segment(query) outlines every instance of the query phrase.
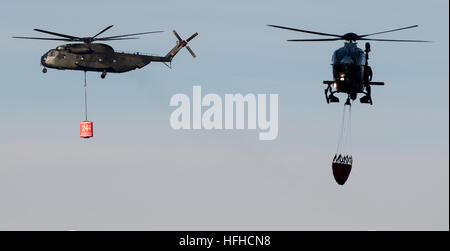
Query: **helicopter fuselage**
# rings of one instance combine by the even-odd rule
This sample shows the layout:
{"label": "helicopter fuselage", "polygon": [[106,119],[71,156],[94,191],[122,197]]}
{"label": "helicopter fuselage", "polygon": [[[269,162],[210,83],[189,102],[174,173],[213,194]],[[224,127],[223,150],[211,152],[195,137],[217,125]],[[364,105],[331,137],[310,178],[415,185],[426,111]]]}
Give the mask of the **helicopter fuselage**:
{"label": "helicopter fuselage", "polygon": [[346,104],[349,104],[350,100],[355,100],[359,93],[366,95],[361,98],[361,102],[372,104],[371,91],[371,85],[384,85],[384,82],[371,82],[373,74],[371,67],[368,64],[368,60],[370,49],[370,44],[366,42],[366,49],[363,51],[362,49],[358,48],[356,42],[347,42],[344,46],[340,48],[333,53],[332,59],[333,81],[324,81],[323,83],[329,85],[325,90],[326,99],[328,103],[339,102],[339,99],[332,94],[337,93],[344,93],[348,94],[348,100]]}
{"label": "helicopter fuselage", "polygon": [[345,43],[344,47],[340,48],[333,53],[332,60],[333,78],[335,83],[332,87],[339,93],[346,93],[351,96],[352,100],[356,99],[357,94],[364,92],[365,82],[364,76],[366,57],[363,50],[357,47],[357,43],[353,43]]}
{"label": "helicopter fuselage", "polygon": [[170,58],[166,57],[161,57],[141,55],[138,53],[133,54],[127,53],[121,53],[115,52],[111,46],[105,44],[95,43],[88,44],[67,44],[61,45],[54,49],[50,50],[41,57],[41,64],[45,67],[63,70],[77,70],[86,71],[122,73],[144,67],[153,61],[166,62],[170,62]]}

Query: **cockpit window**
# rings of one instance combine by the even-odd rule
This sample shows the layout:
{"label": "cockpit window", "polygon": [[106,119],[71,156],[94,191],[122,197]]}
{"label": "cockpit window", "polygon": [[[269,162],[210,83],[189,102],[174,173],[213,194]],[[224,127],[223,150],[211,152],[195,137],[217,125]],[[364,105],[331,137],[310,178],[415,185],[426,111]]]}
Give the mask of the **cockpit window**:
{"label": "cockpit window", "polygon": [[353,43],[346,43],[345,46],[335,51],[332,57],[332,64],[347,64],[364,65],[365,61],[365,56],[364,52]]}
{"label": "cockpit window", "polygon": [[53,50],[51,50],[48,54],[48,56],[52,57],[56,55],[56,52]]}

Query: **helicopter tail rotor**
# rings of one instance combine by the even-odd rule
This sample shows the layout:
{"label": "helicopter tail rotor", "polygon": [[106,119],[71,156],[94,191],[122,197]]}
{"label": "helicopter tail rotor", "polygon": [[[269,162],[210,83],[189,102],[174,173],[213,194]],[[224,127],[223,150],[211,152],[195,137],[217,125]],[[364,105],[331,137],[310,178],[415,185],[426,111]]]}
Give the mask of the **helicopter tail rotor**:
{"label": "helicopter tail rotor", "polygon": [[187,39],[185,40],[184,41],[174,29],[173,32],[176,38],[178,39],[177,44],[168,54],[167,57],[169,57],[171,61],[173,58],[181,49],[186,48],[192,56],[194,58],[196,58],[196,54],[193,51],[188,45],[189,42],[197,36],[198,36],[198,34],[197,32],[195,33]]}

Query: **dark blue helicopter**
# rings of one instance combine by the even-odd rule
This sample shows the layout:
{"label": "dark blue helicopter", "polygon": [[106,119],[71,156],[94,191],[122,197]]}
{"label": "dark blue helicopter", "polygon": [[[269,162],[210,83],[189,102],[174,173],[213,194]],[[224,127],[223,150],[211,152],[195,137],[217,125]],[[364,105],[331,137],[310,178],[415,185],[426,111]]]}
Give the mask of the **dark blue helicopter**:
{"label": "dark blue helicopter", "polygon": [[370,42],[366,42],[364,51],[357,47],[356,41],[360,40],[365,41],[409,42],[431,42],[420,40],[403,40],[381,39],[372,39],[367,37],[380,34],[419,27],[416,25],[363,35],[358,35],[354,33],[349,33],[342,35],[324,33],[320,32],[310,31],[292,28],[274,25],[267,25],[271,27],[312,34],[332,37],[321,39],[299,39],[287,40],[291,42],[306,42],[329,41],[335,41],[342,40],[346,41],[343,47],[335,51],[332,57],[333,77],[334,81],[323,81],[327,86],[325,93],[327,103],[338,103],[340,99],[333,94],[338,93],[344,93],[349,94],[345,105],[351,105],[351,101],[357,98],[358,93],[365,94],[360,100],[361,103],[373,104],[371,94],[371,86],[384,85],[384,82],[372,82],[373,72],[368,63],[370,49]]}

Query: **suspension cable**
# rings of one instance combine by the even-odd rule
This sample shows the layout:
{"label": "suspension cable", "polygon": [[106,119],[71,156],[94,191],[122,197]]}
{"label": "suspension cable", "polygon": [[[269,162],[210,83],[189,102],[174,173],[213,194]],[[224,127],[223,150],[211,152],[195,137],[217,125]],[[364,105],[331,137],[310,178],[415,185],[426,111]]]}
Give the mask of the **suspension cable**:
{"label": "suspension cable", "polygon": [[84,71],[84,82],[85,98],[85,121],[88,121],[88,114],[87,99],[87,84],[86,75],[86,71]]}
{"label": "suspension cable", "polygon": [[348,137],[349,143],[348,141],[349,147],[349,152],[351,156],[352,154],[352,111],[351,106],[350,104],[349,111],[349,117],[348,134],[349,134]]}
{"label": "suspension cable", "polygon": [[[351,126],[352,122],[351,113],[351,105],[345,105],[344,106],[342,117],[341,126],[339,135],[338,140],[337,151],[336,149],[337,154],[346,153],[351,154],[352,152],[352,134],[351,130],[352,130]],[[347,111],[347,106],[348,106],[348,110]]]}
{"label": "suspension cable", "polygon": [[338,140],[338,143],[336,152],[339,153],[340,153],[341,148],[343,143],[343,141],[345,130],[345,113],[346,115],[345,108],[346,108],[345,105],[343,110],[341,124]]}

